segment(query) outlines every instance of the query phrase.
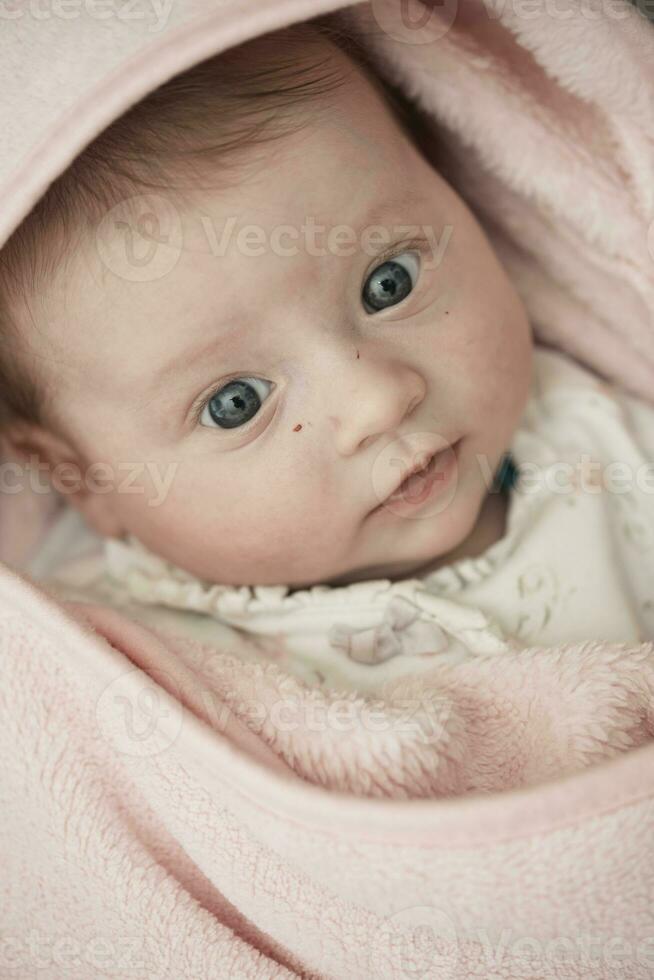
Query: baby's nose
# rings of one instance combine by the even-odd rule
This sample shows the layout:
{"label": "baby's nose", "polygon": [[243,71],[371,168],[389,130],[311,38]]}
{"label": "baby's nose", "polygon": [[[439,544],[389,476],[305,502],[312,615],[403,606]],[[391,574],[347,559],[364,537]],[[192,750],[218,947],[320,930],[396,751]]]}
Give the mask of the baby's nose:
{"label": "baby's nose", "polygon": [[426,390],[426,384],[421,374],[410,366],[397,361],[364,359],[363,354],[353,369],[347,371],[347,375],[340,379],[334,378],[330,386],[330,412],[328,417],[334,427],[337,450],[343,456],[352,455],[382,435],[396,433],[405,419],[411,415],[424,398]]}

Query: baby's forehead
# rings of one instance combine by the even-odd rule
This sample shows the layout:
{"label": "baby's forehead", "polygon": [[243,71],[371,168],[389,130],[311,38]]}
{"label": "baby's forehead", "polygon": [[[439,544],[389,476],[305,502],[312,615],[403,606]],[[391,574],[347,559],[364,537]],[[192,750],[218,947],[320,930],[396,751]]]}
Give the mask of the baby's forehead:
{"label": "baby's forehead", "polygon": [[277,143],[267,164],[251,172],[237,186],[192,188],[133,195],[111,208],[99,223],[87,249],[90,275],[102,289],[111,275],[127,283],[159,282],[180,266],[186,256],[201,255],[215,258],[213,274],[221,275],[221,258],[242,259],[249,267],[277,259],[287,265],[290,240],[301,246],[312,234],[326,236],[337,229],[359,231],[363,221],[377,225],[388,219],[401,220],[408,199],[419,196],[420,188],[411,196],[416,181],[407,181],[410,163],[401,140],[382,143],[339,118],[332,118],[284,143]]}
{"label": "baby's forehead", "polygon": [[[352,100],[344,88],[340,100],[304,128],[272,143],[241,180],[229,183],[208,172],[202,186],[181,179],[176,186],[127,195],[86,229],[47,291],[48,321],[47,339],[52,348],[65,353],[71,368],[76,367],[81,385],[114,360],[115,348],[121,349],[124,365],[150,357],[192,320],[204,329],[207,304],[217,304],[213,316],[228,322],[236,304],[241,314],[243,300],[259,298],[269,303],[283,299],[280,278],[292,289],[294,277],[310,275],[318,279],[320,262],[302,262],[302,250],[312,226],[322,225],[323,240],[331,228],[346,226],[359,233],[367,215],[375,223],[405,215],[402,204],[408,188],[420,192],[420,178],[409,174],[414,163],[408,142],[377,93],[357,71],[348,84],[360,87],[361,101]],[[294,257],[287,254],[289,243],[296,245]],[[233,288],[238,280],[239,295]]]}

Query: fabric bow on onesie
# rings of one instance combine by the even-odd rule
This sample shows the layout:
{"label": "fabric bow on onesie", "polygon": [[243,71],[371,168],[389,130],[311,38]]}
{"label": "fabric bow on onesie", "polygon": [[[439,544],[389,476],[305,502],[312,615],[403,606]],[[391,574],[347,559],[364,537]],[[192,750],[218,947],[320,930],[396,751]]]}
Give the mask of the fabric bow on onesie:
{"label": "fabric bow on onesie", "polygon": [[395,596],[387,604],[380,625],[368,628],[358,628],[336,623],[329,631],[329,639],[333,648],[340,649],[354,661],[364,664],[377,664],[401,654],[427,655],[445,651],[450,643],[443,629],[434,621],[421,619],[421,611],[417,606],[402,596]]}

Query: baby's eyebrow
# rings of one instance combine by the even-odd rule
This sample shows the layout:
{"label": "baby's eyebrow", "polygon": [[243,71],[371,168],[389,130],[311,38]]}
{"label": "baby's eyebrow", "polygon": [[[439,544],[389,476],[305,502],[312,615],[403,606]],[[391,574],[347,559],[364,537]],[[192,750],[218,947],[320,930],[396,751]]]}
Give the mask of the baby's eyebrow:
{"label": "baby's eyebrow", "polygon": [[426,203],[424,196],[415,194],[410,188],[405,188],[401,193],[380,203],[375,199],[370,208],[365,212],[360,220],[360,230],[368,226],[381,225],[389,217],[394,217],[402,222],[402,208],[424,207]]}
{"label": "baby's eyebrow", "polygon": [[[189,372],[196,364],[215,352],[218,347],[223,350],[229,346],[234,330],[216,335],[212,335],[209,340],[205,338],[203,343],[186,351],[179,351],[166,363],[158,370],[153,373],[151,383],[153,390],[167,380],[173,374],[177,377],[183,372]],[[241,330],[245,329],[241,326]]]}

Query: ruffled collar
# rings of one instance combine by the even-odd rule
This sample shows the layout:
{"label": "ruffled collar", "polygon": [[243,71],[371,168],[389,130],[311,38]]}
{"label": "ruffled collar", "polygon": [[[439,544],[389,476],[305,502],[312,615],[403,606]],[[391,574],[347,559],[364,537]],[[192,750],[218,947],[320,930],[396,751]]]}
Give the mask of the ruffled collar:
{"label": "ruffled collar", "polygon": [[306,589],[293,590],[285,585],[233,586],[206,582],[150,551],[135,536],[129,535],[124,540],[106,539],[104,545],[107,572],[123,586],[131,598],[145,603],[159,603],[169,606],[212,615],[230,621],[238,621],[277,611],[291,611],[318,604],[326,599],[334,606],[349,604],[353,598],[373,598],[396,588],[401,592],[406,591],[406,582],[419,580],[409,579],[394,583],[387,579],[370,580],[337,587],[319,584]]}

